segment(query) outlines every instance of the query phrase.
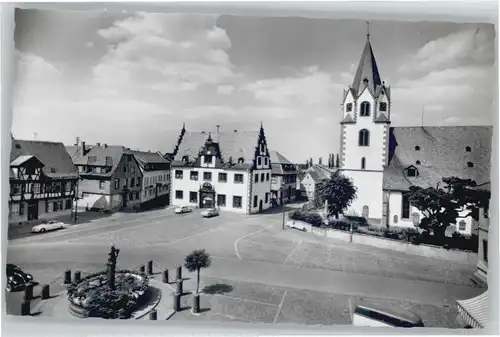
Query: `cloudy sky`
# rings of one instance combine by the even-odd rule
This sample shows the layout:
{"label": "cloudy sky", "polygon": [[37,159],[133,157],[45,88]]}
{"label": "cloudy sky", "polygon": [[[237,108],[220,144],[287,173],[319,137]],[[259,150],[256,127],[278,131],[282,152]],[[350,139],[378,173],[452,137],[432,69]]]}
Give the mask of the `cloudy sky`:
{"label": "cloudy sky", "polygon": [[[170,151],[183,123],[189,131],[212,131],[218,123],[222,130],[258,130],[262,120],[271,147],[295,162],[339,152],[340,107],[343,91],[350,84],[366,40],[366,25],[365,21],[292,18],[274,18],[140,13],[133,15],[87,12],[62,12],[23,10],[17,12],[15,34],[17,70],[12,131],[16,138],[55,141],[73,144],[77,136],[89,143],[99,142],[162,152]],[[425,125],[483,125],[492,123],[492,104],[495,96],[494,57],[494,26],[478,24],[379,22],[370,22],[370,37],[382,79],[392,87],[392,126],[420,125],[423,108]]]}

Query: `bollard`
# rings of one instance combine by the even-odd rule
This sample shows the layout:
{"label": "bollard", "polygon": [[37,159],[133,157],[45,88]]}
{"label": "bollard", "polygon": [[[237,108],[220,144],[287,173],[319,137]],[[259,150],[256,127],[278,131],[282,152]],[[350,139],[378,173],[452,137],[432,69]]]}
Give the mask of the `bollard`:
{"label": "bollard", "polygon": [[149,314],[149,320],[157,320],[157,312],[154,308]]}
{"label": "bollard", "polygon": [[169,273],[168,269],[165,269],[163,272],[163,283],[169,283]]}
{"label": "bollard", "polygon": [[41,298],[42,300],[49,299],[50,297],[50,286],[48,284],[44,284],[42,288]]}
{"label": "bollard", "polygon": [[178,280],[182,279],[182,266],[178,266],[176,270],[176,279]]}
{"label": "bollard", "polygon": [[174,293],[173,298],[174,301],[173,306],[174,311],[179,311],[181,310],[180,301],[181,295],[177,293]]}
{"label": "bollard", "polygon": [[183,281],[181,280],[177,280],[177,289],[176,293],[181,294],[183,294]]}
{"label": "bollard", "polygon": [[65,271],[64,276],[64,284],[70,284],[71,282],[71,270],[69,269]]}
{"label": "bollard", "polygon": [[29,284],[25,286],[24,299],[24,301],[29,301],[33,299],[33,285],[31,284]]}
{"label": "bollard", "polygon": [[76,282],[80,282],[81,280],[81,273],[80,271],[76,271],[74,274],[74,281]]}
{"label": "bollard", "polygon": [[196,314],[200,312],[200,295],[198,294],[194,294],[193,297],[193,301],[192,312]]}
{"label": "bollard", "polygon": [[153,261],[151,260],[149,261],[148,262],[147,268],[148,274],[149,275],[153,275]]}
{"label": "bollard", "polygon": [[140,267],[140,273],[145,273],[145,267],[146,266],[142,265]]}
{"label": "bollard", "polygon": [[22,301],[21,304],[21,316],[27,316],[31,314],[30,309],[30,301]]}

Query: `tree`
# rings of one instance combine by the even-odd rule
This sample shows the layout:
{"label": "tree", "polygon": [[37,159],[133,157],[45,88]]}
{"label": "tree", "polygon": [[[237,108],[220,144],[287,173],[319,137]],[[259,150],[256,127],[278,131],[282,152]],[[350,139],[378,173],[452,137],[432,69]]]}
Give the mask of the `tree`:
{"label": "tree", "polygon": [[333,154],[330,153],[329,155],[328,162],[328,168],[333,168]]}
{"label": "tree", "polygon": [[[436,187],[423,188],[418,186],[410,186],[409,197],[410,204],[418,209],[423,215],[419,227],[427,231],[432,231],[436,237],[444,237],[446,229],[450,224],[455,224],[458,218],[465,218],[470,216],[477,221],[479,217],[479,208],[488,206],[490,195],[489,191],[483,191],[474,189],[477,185],[475,181],[468,179],[463,179],[455,177],[444,177],[442,180],[444,184],[442,188],[438,182]],[[469,211],[464,214],[460,216],[461,212]]]}
{"label": "tree", "polygon": [[331,175],[330,179],[323,182],[319,185],[318,194],[323,204],[325,200],[328,202],[328,215],[334,215],[337,219],[339,215],[344,212],[352,203],[356,199],[357,189],[350,178],[337,173]]}
{"label": "tree", "polygon": [[185,261],[185,267],[191,272],[197,271],[197,281],[196,294],[200,293],[199,292],[200,274],[200,268],[206,268],[210,267],[211,263],[211,259],[208,253],[203,249],[201,250],[194,250],[193,252],[186,256]]}
{"label": "tree", "polygon": [[340,166],[339,155],[337,153],[336,158],[336,165],[335,165],[338,169]]}

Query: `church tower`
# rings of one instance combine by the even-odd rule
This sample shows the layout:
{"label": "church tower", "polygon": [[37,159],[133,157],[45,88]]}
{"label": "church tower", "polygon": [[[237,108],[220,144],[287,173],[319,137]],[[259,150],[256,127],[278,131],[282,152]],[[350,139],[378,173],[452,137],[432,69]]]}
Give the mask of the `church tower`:
{"label": "church tower", "polygon": [[382,187],[384,167],[388,164],[388,144],[391,102],[390,97],[390,89],[381,78],[371,44],[369,32],[352,84],[344,91],[342,105],[341,130],[341,159],[340,167],[343,174],[350,177],[357,188],[357,198],[353,203],[349,212],[366,218],[377,219],[382,219]]}

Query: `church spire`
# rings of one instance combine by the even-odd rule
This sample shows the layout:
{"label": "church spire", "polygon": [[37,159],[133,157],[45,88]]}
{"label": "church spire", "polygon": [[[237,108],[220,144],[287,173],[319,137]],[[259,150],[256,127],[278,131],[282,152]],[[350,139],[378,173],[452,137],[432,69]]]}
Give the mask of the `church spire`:
{"label": "church spire", "polygon": [[365,45],[351,88],[353,88],[357,96],[361,93],[366,85],[370,91],[375,94],[378,87],[382,85],[382,83],[378,68],[372,48],[370,41],[369,23],[367,23],[367,39]]}

